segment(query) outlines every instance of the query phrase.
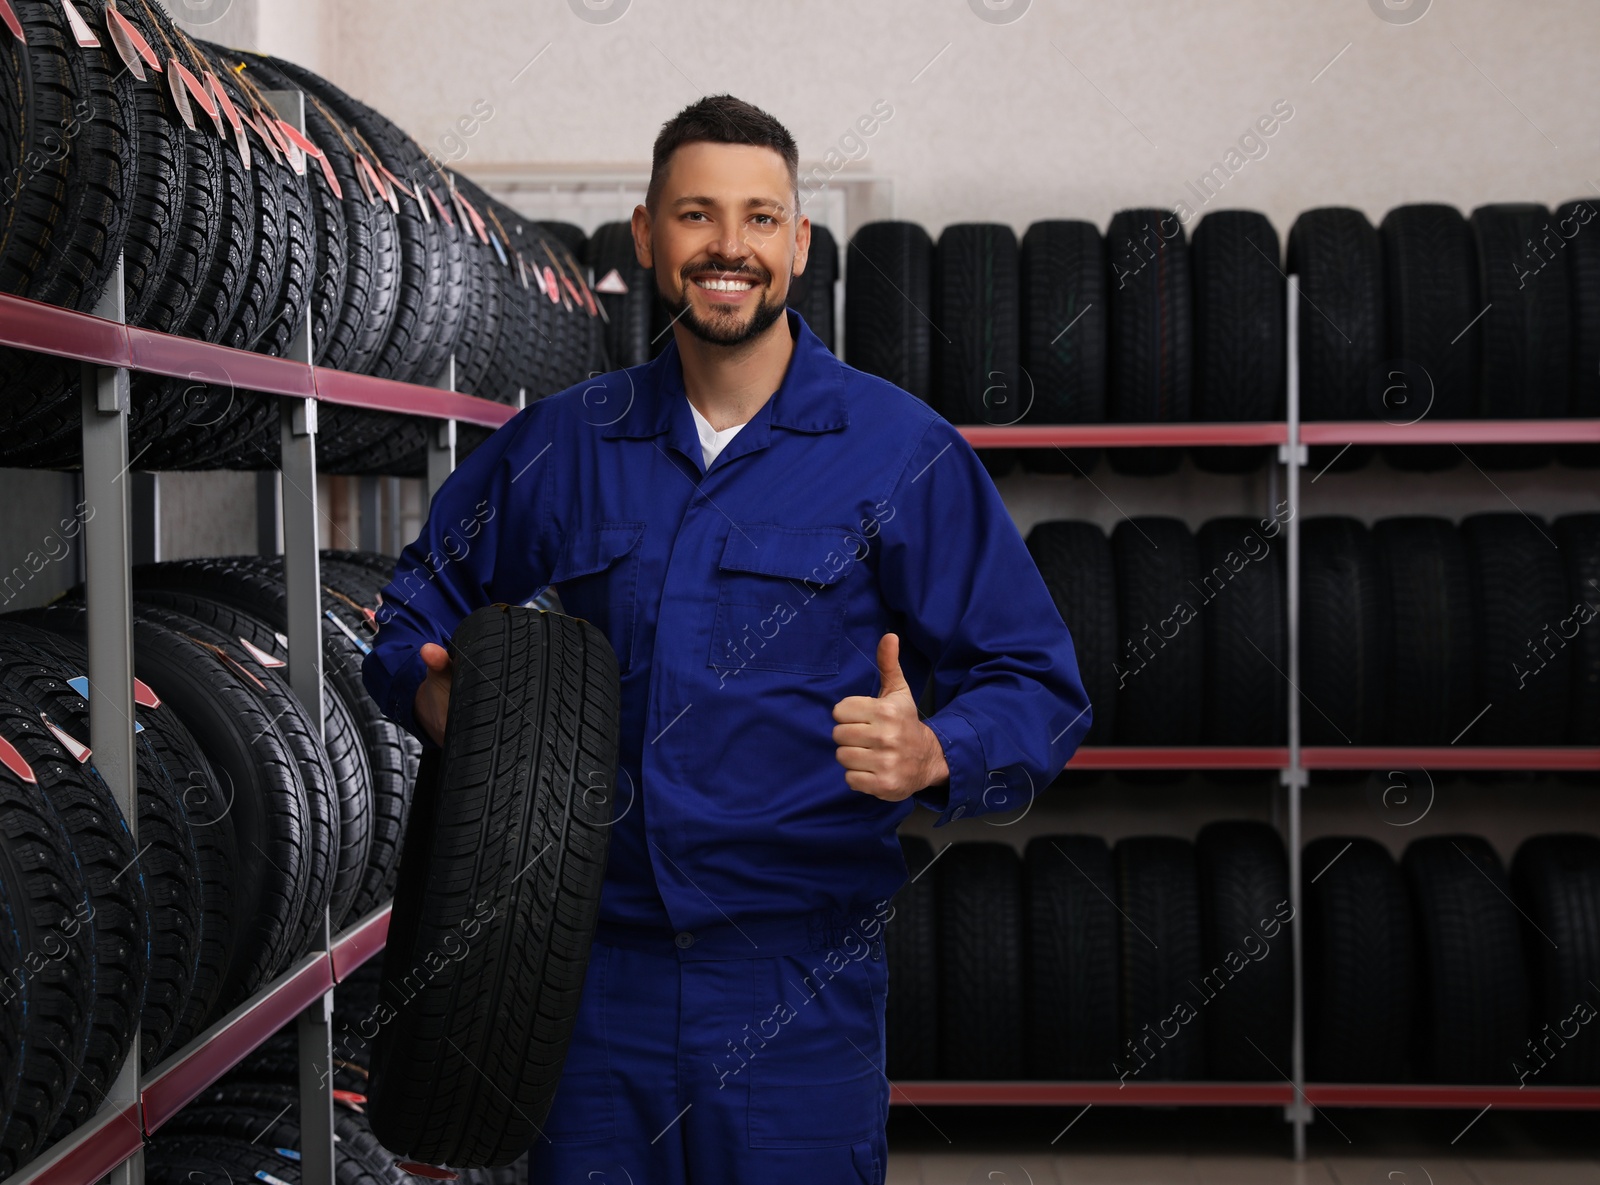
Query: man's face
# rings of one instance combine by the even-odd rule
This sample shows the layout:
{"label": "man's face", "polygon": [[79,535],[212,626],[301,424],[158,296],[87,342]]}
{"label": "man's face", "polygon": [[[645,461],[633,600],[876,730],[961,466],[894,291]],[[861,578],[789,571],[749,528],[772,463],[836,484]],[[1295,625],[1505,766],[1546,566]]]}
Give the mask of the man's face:
{"label": "man's face", "polygon": [[782,155],[766,147],[697,142],[680,146],[669,159],[653,218],[642,205],[633,212],[633,233],[640,262],[654,269],[658,291],[674,318],[702,340],[716,345],[737,346],[765,332],[784,312],[791,275],[804,271],[809,244],[809,221],[792,208],[793,190]]}

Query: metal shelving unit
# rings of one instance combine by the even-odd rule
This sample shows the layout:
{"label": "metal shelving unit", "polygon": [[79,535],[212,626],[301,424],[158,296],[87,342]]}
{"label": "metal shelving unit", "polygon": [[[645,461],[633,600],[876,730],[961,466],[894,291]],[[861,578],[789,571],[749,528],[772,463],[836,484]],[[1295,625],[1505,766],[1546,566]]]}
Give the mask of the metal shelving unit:
{"label": "metal shelving unit", "polygon": [[[316,406],[319,401],[440,420],[429,447],[428,487],[434,491],[455,465],[455,421],[498,428],[518,409],[453,391],[454,362],[433,388],[320,368],[310,364],[308,320],[290,357],[274,358],[126,326],[121,317],[121,284],[93,316],[0,294],[0,345],[76,359],[84,364],[84,496],[109,511],[89,519],[86,531],[93,750],[133,827],[131,592],[128,561],[129,497],[126,473],[130,370],[222,383],[282,398],[283,524],[291,654],[315,657],[289,667],[290,684],[321,720],[321,692],[315,454]],[[332,988],[384,947],[389,917],[386,908],[320,945],[295,967],[139,1082],[130,1065],[96,1118],[18,1173],[18,1181],[87,1185],[110,1173],[119,1185],[140,1185],[143,1139],[292,1018],[299,1018],[302,1051],[303,1179],[306,1185],[333,1185],[329,1011]],[[905,1082],[892,1084],[892,1102],[915,1105],[1281,1106],[1293,1129],[1295,1159],[1302,1159],[1313,1107],[1475,1107],[1600,1109],[1600,1088],[1308,1084],[1304,1069],[1301,928],[1294,927],[1295,1002],[1293,1063],[1283,1082]],[[1297,276],[1289,276],[1289,418],[1267,423],[995,427],[959,426],[973,447],[1154,447],[1275,446],[1285,474],[1290,682],[1298,685],[1300,473],[1309,444],[1600,443],[1600,420],[1421,422],[1408,425],[1298,422]],[[1600,769],[1600,748],[1301,747],[1298,696],[1289,695],[1288,745],[1275,747],[1085,748],[1073,757],[1070,769],[1277,769],[1286,794],[1291,903],[1300,916],[1301,793],[1311,770],[1413,768],[1564,771]]]}

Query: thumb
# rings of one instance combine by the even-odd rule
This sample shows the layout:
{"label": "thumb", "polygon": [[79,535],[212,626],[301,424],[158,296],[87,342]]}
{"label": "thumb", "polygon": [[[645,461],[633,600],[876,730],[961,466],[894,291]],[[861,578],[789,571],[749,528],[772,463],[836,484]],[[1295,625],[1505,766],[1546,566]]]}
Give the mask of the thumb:
{"label": "thumb", "polygon": [[882,698],[903,691],[909,693],[910,689],[899,664],[899,639],[895,633],[886,633],[880,640],[877,656],[881,685],[877,698]]}
{"label": "thumb", "polygon": [[424,643],[420,649],[420,653],[430,672],[448,672],[451,664],[451,657],[449,653],[444,647],[434,643]]}

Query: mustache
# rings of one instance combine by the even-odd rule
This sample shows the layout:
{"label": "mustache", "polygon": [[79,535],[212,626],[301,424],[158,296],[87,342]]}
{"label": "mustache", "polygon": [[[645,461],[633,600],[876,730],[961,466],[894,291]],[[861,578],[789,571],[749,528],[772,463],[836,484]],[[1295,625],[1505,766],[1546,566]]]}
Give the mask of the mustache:
{"label": "mustache", "polygon": [[732,267],[726,267],[704,264],[693,264],[681,269],[680,277],[686,283],[700,276],[713,275],[726,277],[733,276],[743,276],[761,283],[768,283],[772,276],[763,269],[758,269],[743,265]]}

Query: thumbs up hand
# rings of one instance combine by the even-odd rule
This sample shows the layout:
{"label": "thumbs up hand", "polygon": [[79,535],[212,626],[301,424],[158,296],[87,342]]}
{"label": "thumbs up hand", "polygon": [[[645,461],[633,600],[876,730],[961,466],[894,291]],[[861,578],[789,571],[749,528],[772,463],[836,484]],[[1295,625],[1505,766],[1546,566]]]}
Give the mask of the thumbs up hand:
{"label": "thumbs up hand", "polygon": [[899,664],[899,640],[897,634],[887,633],[880,639],[877,655],[881,684],[877,697],[847,696],[834,706],[836,758],[846,771],[845,780],[852,789],[889,801],[899,801],[920,790],[947,781],[950,774],[937,736],[920,718],[916,702]]}

